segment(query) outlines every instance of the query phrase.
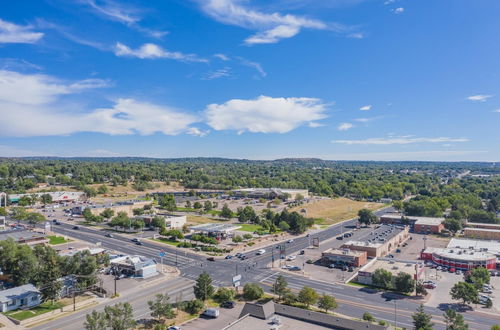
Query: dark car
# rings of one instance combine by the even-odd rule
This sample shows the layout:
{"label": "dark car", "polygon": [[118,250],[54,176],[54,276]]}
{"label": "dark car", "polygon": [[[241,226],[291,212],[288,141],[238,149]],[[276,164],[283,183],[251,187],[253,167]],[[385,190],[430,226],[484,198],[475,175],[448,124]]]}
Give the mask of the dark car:
{"label": "dark car", "polygon": [[231,259],[234,257],[232,255],[228,255],[224,258],[227,259]]}
{"label": "dark car", "polygon": [[342,271],[346,271],[350,268],[349,267],[345,265],[342,267]]}
{"label": "dark car", "polygon": [[237,305],[236,304],[234,301],[226,301],[221,304],[221,307],[226,308],[232,309],[233,308]]}
{"label": "dark car", "polygon": [[61,225],[61,222],[57,221],[54,223],[57,225]]}
{"label": "dark car", "polygon": [[79,230],[79,226],[73,226],[74,231],[75,230]]}
{"label": "dark car", "polygon": [[304,255],[305,254],[305,250],[301,250],[299,254],[302,255]]}
{"label": "dark car", "polygon": [[343,236],[339,236],[335,238],[338,240],[343,240]]}
{"label": "dark car", "polygon": [[109,238],[113,238],[114,236],[112,234],[108,233],[109,234],[104,235]]}
{"label": "dark car", "polygon": [[134,243],[137,245],[145,245],[140,241],[138,241]]}
{"label": "dark car", "polygon": [[213,257],[209,257],[205,260],[210,261],[215,261],[215,258]]}
{"label": "dark car", "polygon": [[353,272],[354,270],[354,269],[352,266],[348,268],[348,272]]}
{"label": "dark car", "polygon": [[243,260],[247,259],[247,256],[243,255],[242,255],[240,259]]}

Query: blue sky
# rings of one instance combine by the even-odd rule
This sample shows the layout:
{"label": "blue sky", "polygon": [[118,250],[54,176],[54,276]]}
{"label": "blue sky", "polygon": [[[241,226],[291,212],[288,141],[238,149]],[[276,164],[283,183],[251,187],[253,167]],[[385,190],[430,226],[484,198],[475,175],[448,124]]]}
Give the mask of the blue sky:
{"label": "blue sky", "polygon": [[474,1],[462,0],[175,0],[151,1],[85,0],[18,0],[0,2],[0,156],[118,156],[185,157],[192,156],[270,159],[289,157],[314,157],[344,160],[439,160],[500,161],[500,21],[498,17],[500,2],[493,0]]}

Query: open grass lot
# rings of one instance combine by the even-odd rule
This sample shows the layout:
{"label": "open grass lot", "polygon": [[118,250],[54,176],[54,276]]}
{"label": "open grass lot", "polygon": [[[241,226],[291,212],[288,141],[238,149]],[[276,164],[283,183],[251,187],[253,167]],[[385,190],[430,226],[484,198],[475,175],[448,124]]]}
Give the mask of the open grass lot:
{"label": "open grass lot", "polygon": [[48,236],[49,242],[49,244],[54,245],[63,244],[71,241],[72,240],[67,240],[63,237],[62,236],[58,236],[52,235],[53,236]]}
{"label": "open grass lot", "polygon": [[181,241],[175,241],[167,239],[162,238],[158,238],[156,239],[150,238],[150,240],[162,243],[167,244],[174,246],[180,245]]}
{"label": "open grass lot", "polygon": [[214,220],[216,219],[211,219],[207,217],[192,215],[187,215],[187,223],[193,225],[208,223],[222,223],[225,221]]}
{"label": "open grass lot", "polygon": [[305,209],[307,213],[301,213],[308,217],[315,218],[319,218],[324,219],[319,223],[322,225],[329,225],[355,217],[360,209],[365,208],[372,210],[379,209],[385,205],[381,203],[356,201],[345,198],[337,198],[333,199],[325,199],[314,201],[304,205],[293,208],[291,211],[295,211],[299,212],[303,209]]}
{"label": "open grass lot", "polygon": [[3,313],[8,316],[17,320],[21,321],[52,311],[60,308],[65,305],[59,302],[54,302],[52,305],[51,302],[45,302],[40,305],[29,310],[16,310]]}

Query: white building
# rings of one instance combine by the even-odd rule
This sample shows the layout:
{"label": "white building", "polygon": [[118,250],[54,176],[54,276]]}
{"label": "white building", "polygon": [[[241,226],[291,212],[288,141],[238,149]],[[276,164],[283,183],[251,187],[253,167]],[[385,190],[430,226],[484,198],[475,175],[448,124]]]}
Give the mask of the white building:
{"label": "white building", "polygon": [[157,269],[157,265],[155,260],[143,256],[136,255],[132,256],[124,256],[115,258],[110,260],[110,264],[117,274],[124,274],[128,276],[136,277],[147,278],[154,276],[158,274]]}
{"label": "white building", "polygon": [[26,284],[21,286],[1,291],[0,292],[0,312],[5,312],[22,308],[31,308],[36,306],[41,303],[41,293],[34,285],[30,284]]}
{"label": "white building", "polygon": [[[58,192],[44,192],[34,193],[39,199],[43,195],[47,194],[51,196],[53,203],[70,202],[84,199],[86,193],[82,192],[56,191]],[[17,203],[22,197],[26,196],[30,197],[34,194],[12,194],[8,196],[9,200],[13,203]]]}

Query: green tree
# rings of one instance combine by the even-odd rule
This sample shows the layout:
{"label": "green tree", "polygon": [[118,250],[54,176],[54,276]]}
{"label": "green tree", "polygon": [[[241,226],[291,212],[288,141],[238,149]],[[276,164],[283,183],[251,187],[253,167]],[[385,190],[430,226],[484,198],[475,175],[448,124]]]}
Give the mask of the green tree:
{"label": "green tree", "polygon": [[319,298],[318,303],[318,307],[322,309],[327,313],[328,311],[329,310],[337,308],[338,306],[334,297],[329,295],[324,294]]}
{"label": "green tree", "polygon": [[194,294],[197,299],[204,301],[212,297],[214,293],[215,290],[212,284],[212,280],[210,276],[207,272],[203,272],[203,273],[199,275],[196,281],[196,283],[194,287]]}
{"label": "green tree", "polygon": [[491,330],[500,330],[500,325],[493,325],[491,328]]}
{"label": "green tree", "polygon": [[108,327],[114,330],[123,330],[134,329],[136,325],[133,315],[133,309],[131,305],[127,302],[125,303],[119,303],[112,306],[105,306],[104,312],[106,317]]}
{"label": "green tree", "polygon": [[230,208],[228,207],[227,203],[225,203],[222,208],[220,214],[220,216],[226,219],[231,219],[234,215]]}
{"label": "green tree", "polygon": [[196,201],[193,205],[193,208],[196,210],[198,210],[202,208],[202,204],[200,202]]}
{"label": "green tree", "polygon": [[104,194],[108,193],[108,189],[107,186],[103,185],[100,185],[97,190],[97,193],[100,194]]}
{"label": "green tree", "polygon": [[22,207],[26,206],[31,205],[32,201],[30,197],[25,195],[26,196],[23,196],[19,199],[18,204],[20,206],[24,206]]}
{"label": "green tree", "polygon": [[359,210],[358,213],[359,220],[358,220],[361,224],[370,225],[378,222],[378,218],[377,217],[373,212],[373,211],[364,208]]}
{"label": "green tree", "polygon": [[154,227],[158,228],[165,227],[165,219],[163,217],[159,216],[154,216],[151,222],[151,225]]}
{"label": "green tree", "polygon": [[310,287],[306,286],[304,286],[300,291],[297,296],[297,300],[308,308],[310,307],[308,306],[315,304],[318,300],[318,294],[315,290]]}
{"label": "green tree", "polygon": [[280,221],[278,225],[280,229],[280,230],[284,231],[288,231],[290,228],[290,227],[288,223],[284,221]]}
{"label": "green tree", "polygon": [[244,286],[243,291],[243,295],[244,299],[252,301],[261,298],[264,294],[264,292],[262,288],[256,283],[246,283]]}
{"label": "green tree", "polygon": [[176,202],[174,196],[170,194],[166,194],[160,199],[159,204],[162,207],[168,211],[170,211],[171,212],[176,210],[177,208]]}
{"label": "green tree", "polygon": [[109,220],[110,219],[114,216],[115,213],[113,209],[109,208],[107,208],[101,212],[100,215],[105,218]]}
{"label": "green tree", "polygon": [[58,298],[62,285],[61,281],[59,281],[61,274],[58,261],[58,256],[55,250],[47,246],[36,246],[34,252],[37,257],[39,266],[39,272],[37,272],[37,282],[44,300],[49,300],[52,302]]}
{"label": "green tree", "polygon": [[276,279],[270,291],[277,295],[278,295],[278,301],[282,301],[281,300],[284,295],[289,289],[287,288],[288,284],[284,276],[280,275],[276,278]]}
{"label": "green tree", "polygon": [[94,310],[89,314],[86,314],[86,320],[84,323],[84,328],[87,330],[106,330],[107,328],[107,322],[105,313],[100,313]]}
{"label": "green tree", "polygon": [[52,196],[49,194],[42,194],[40,198],[41,201],[44,205],[52,203]]}
{"label": "green tree", "polygon": [[473,283],[476,287],[478,290],[482,288],[484,284],[489,284],[490,282],[490,274],[488,270],[486,268],[482,267],[472,269],[467,275],[465,279],[469,282]]}
{"label": "green tree", "polygon": [[218,289],[214,296],[214,298],[217,302],[222,303],[227,301],[231,301],[234,299],[235,295],[236,294],[234,290],[230,288],[226,288],[222,287]]}
{"label": "green tree", "polygon": [[0,207],[0,216],[6,216],[8,215],[7,211],[5,207]]}
{"label": "green tree", "polygon": [[465,323],[463,315],[459,313],[452,309],[447,309],[443,315],[445,320],[446,326],[446,330],[467,330],[469,326]]}
{"label": "green tree", "polygon": [[211,211],[213,208],[212,202],[207,200],[207,201],[204,202],[204,211],[207,212]]}
{"label": "green tree", "polygon": [[37,224],[45,221],[46,220],[45,218],[42,214],[34,212],[30,213],[28,213],[26,219],[30,224]]}
{"label": "green tree", "polygon": [[453,300],[462,300],[463,304],[466,305],[477,302],[478,300],[478,291],[476,287],[472,284],[464,282],[458,282],[450,289],[450,294]]}
{"label": "green tree", "polygon": [[237,243],[241,243],[243,240],[241,236],[240,235],[236,235],[232,237],[232,242]]}
{"label": "green tree", "polygon": [[394,200],[392,204],[394,208],[398,211],[404,210],[403,209],[403,202],[399,200],[396,200],[395,202]]}
{"label": "green tree", "polygon": [[408,293],[412,292],[415,288],[415,281],[411,275],[407,273],[403,272],[399,272],[395,278],[394,279],[394,283],[395,289],[399,292],[404,293]]}
{"label": "green tree", "polygon": [[447,218],[443,223],[445,228],[451,232],[454,236],[454,234],[462,229],[463,225],[462,221],[454,218]]}
{"label": "green tree", "polygon": [[135,208],[131,211],[133,211],[133,215],[138,216],[143,215],[144,213],[144,209],[142,208]]}
{"label": "green tree", "polygon": [[242,239],[248,240],[253,238],[253,235],[249,233],[245,233],[242,237],[244,238]]}
{"label": "green tree", "polygon": [[428,293],[425,287],[422,282],[417,282],[416,287],[416,295],[420,296],[424,296]]}
{"label": "green tree", "polygon": [[166,294],[156,294],[154,300],[148,301],[148,305],[151,312],[151,316],[157,319],[160,323],[164,323],[165,319],[171,319],[175,317],[175,314],[173,310],[172,305],[169,301],[170,297]]}
{"label": "green tree", "polygon": [[377,286],[388,289],[392,288],[392,274],[390,271],[380,268],[381,269],[376,269],[372,277],[372,283],[376,286]]}
{"label": "green tree", "polygon": [[415,313],[412,315],[413,321],[413,323],[415,330],[432,330],[434,325],[431,321],[431,315],[425,313],[424,306],[421,304],[417,309]]}
{"label": "green tree", "polygon": [[165,236],[169,236],[170,238],[175,240],[178,239],[183,239],[184,237],[182,231],[176,229],[172,229],[168,231],[167,232]]}

